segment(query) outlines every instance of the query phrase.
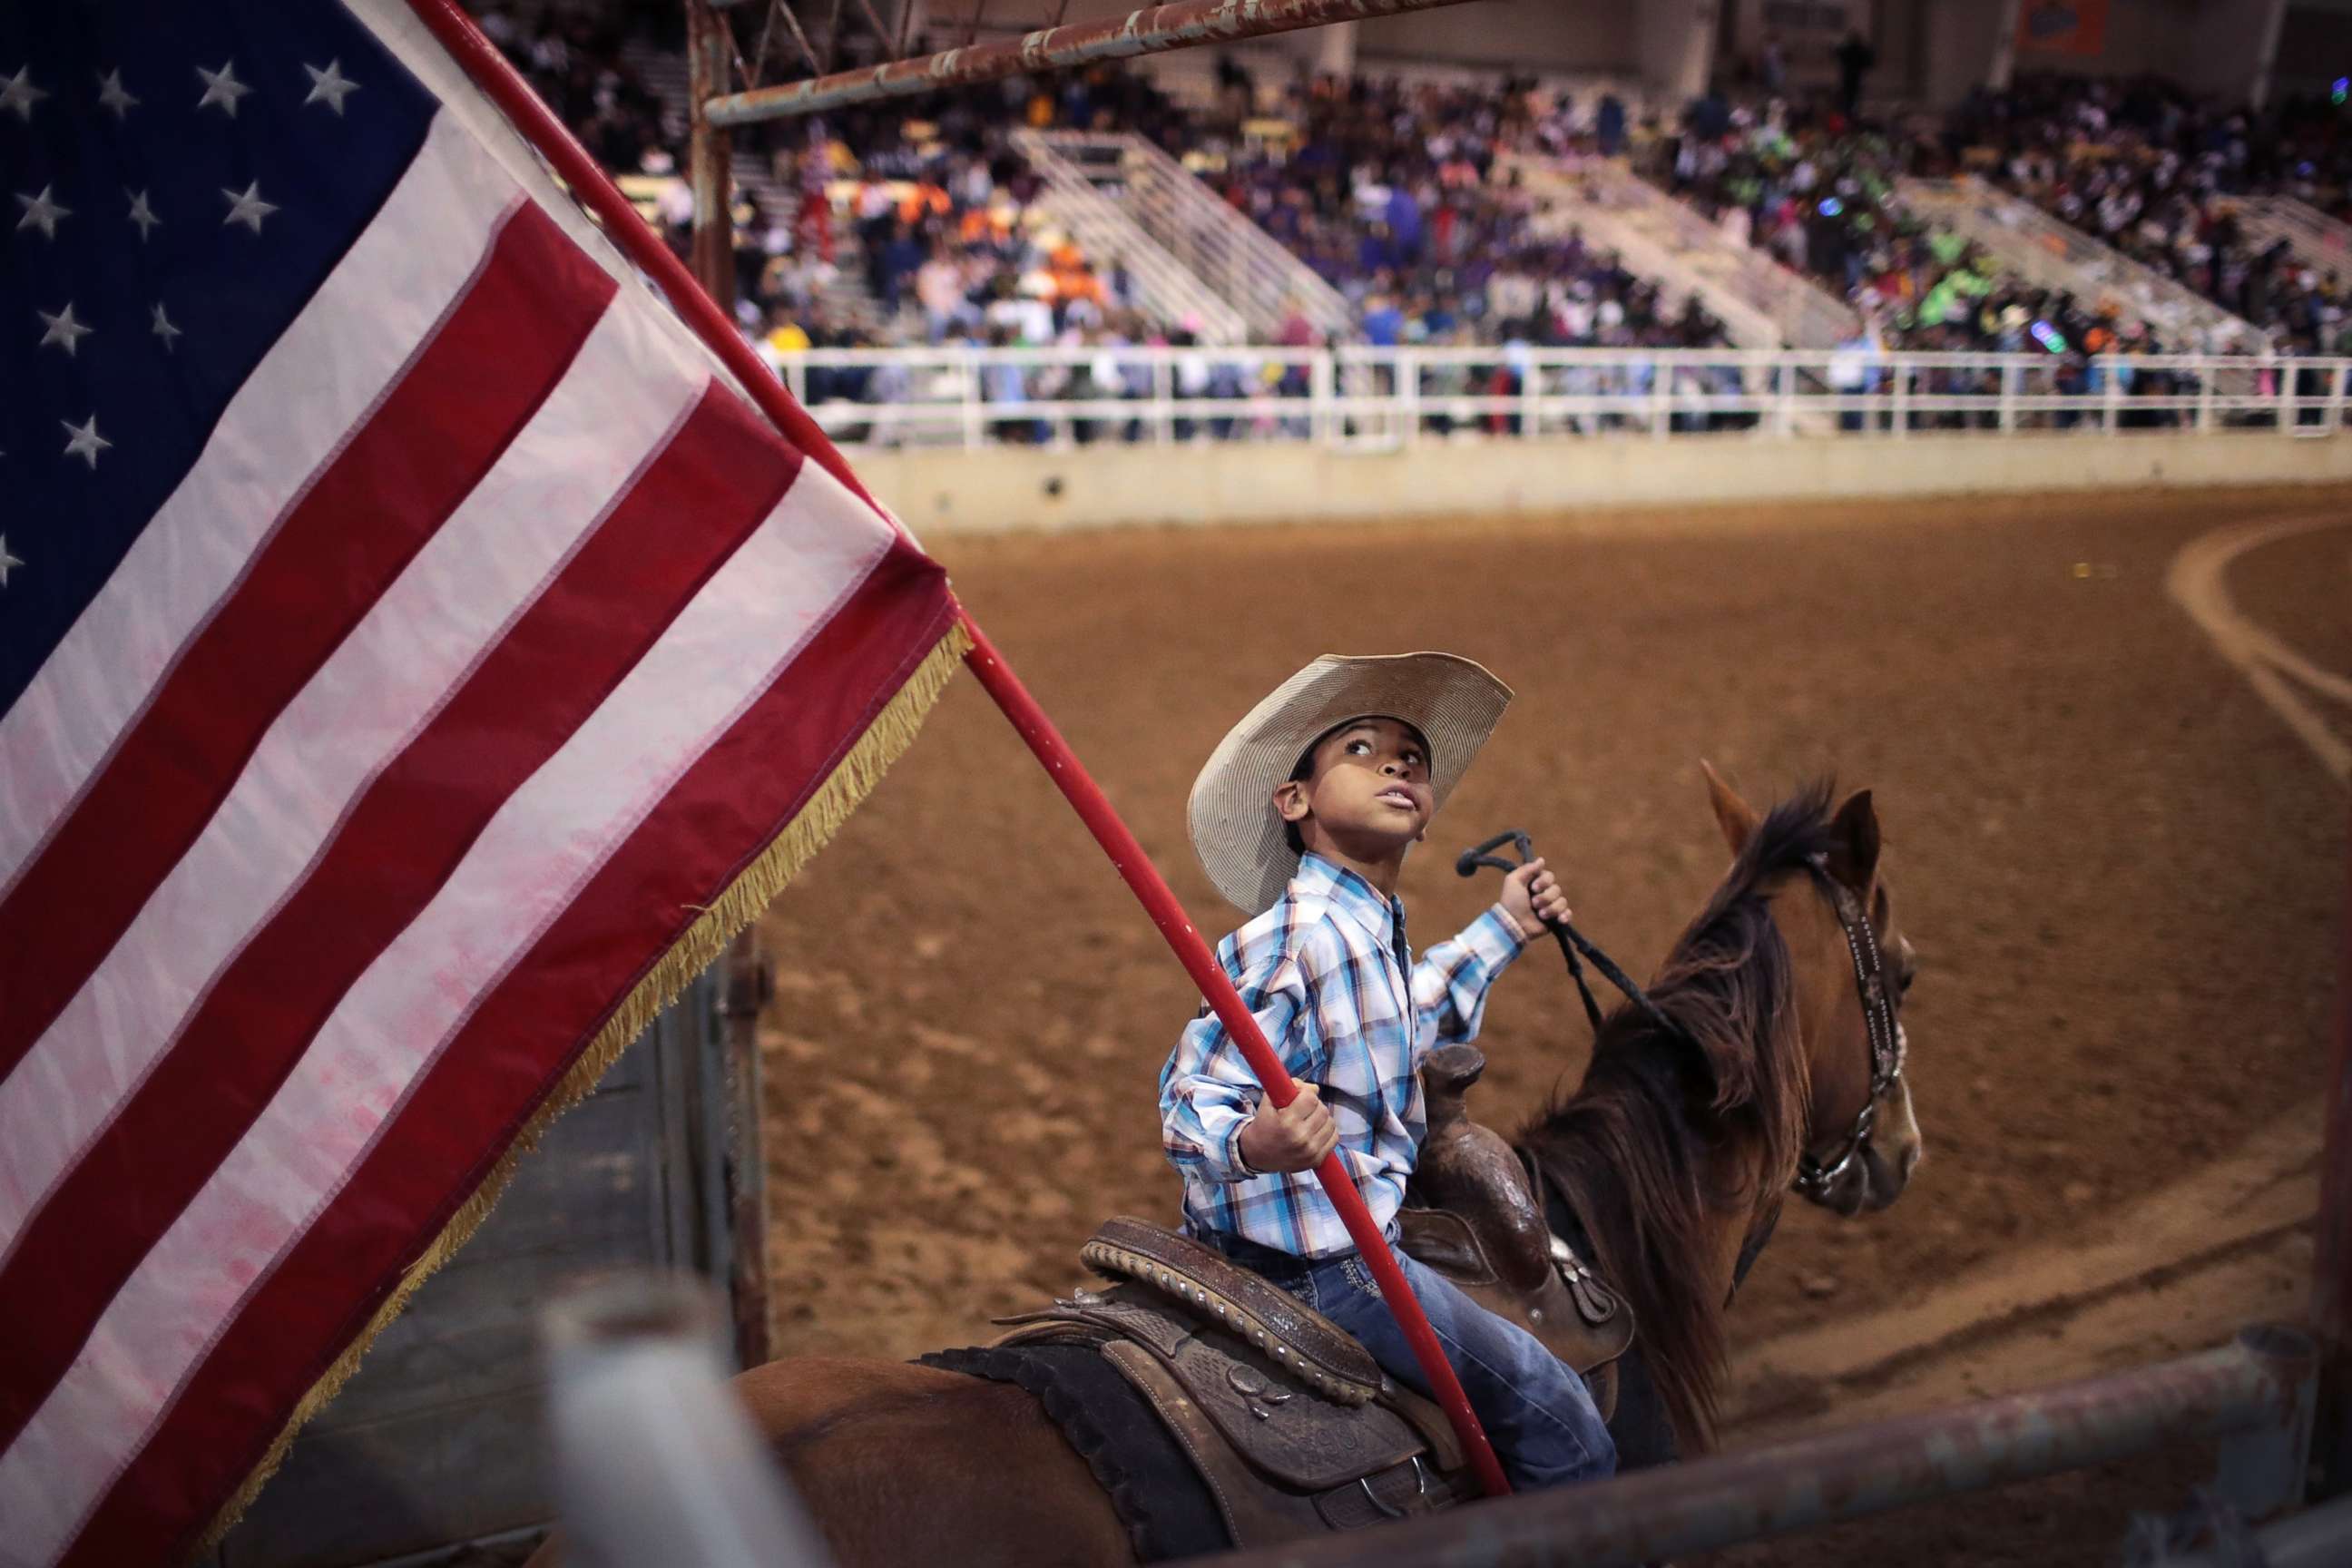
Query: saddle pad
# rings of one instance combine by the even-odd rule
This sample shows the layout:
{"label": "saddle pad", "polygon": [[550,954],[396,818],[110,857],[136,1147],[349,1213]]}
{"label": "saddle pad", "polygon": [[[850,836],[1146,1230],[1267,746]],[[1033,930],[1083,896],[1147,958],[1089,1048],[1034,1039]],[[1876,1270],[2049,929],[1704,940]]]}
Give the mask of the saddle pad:
{"label": "saddle pad", "polygon": [[1133,1543],[1139,1562],[1150,1563],[1230,1551],[1234,1548],[1213,1499],[1197,1470],[1141,1394],[1092,1347],[1069,1343],[950,1350],[923,1355],[920,1363],[1023,1387],[1035,1397],[1105,1489]]}

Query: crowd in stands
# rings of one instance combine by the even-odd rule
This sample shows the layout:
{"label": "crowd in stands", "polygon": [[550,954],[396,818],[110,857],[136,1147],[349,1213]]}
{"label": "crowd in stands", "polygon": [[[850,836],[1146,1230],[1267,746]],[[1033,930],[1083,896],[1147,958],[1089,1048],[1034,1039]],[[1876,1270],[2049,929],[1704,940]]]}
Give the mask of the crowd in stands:
{"label": "crowd in stands", "polygon": [[2137,323],[2108,323],[2069,294],[2033,286],[2003,271],[1979,247],[1917,217],[1896,200],[1896,179],[1923,166],[1922,149],[1880,130],[1856,126],[1833,106],[1792,106],[1780,100],[1739,109],[1711,94],[1692,106],[1678,133],[1659,142],[1654,176],[1739,240],[1759,246],[1854,306],[1885,345],[1925,352],[2020,352],[2073,344],[2095,353],[2125,340],[2141,343]]}
{"label": "crowd in stands", "polygon": [[1653,175],[1739,237],[1759,245],[1857,306],[1889,343],[1916,349],[2016,351],[2069,343],[2095,353],[2110,347],[2183,352],[2254,345],[2203,341],[2184,329],[2169,342],[2072,298],[2008,276],[1978,247],[1915,216],[1894,199],[1895,180],[1905,174],[1947,174],[1968,167],[2252,324],[2278,353],[2337,353],[2347,347],[2347,280],[2299,260],[2285,241],[2260,245],[2247,236],[2240,198],[2270,192],[2339,206],[2352,167],[2352,143],[2334,106],[2293,101],[2271,117],[2219,110],[2159,81],[2031,77],[2002,93],[1979,90],[1937,124],[1909,130],[1860,125],[1836,107],[1759,98],[1738,106],[1714,93],[1692,104],[1675,135],[1660,142]]}
{"label": "crowd in stands", "polygon": [[[947,98],[911,116],[897,107],[840,118],[824,142],[835,163],[829,174],[855,184],[848,205],[869,294],[903,335],[935,343],[953,340],[1040,343],[1181,337],[1193,324],[1146,321],[1123,257],[1091,258],[1038,213],[1039,181],[1004,138],[1007,124],[1122,131],[1147,137],[1192,163],[1216,193],[1300,258],[1349,302],[1360,341],[1384,347],[1401,342],[1701,347],[1723,342],[1719,326],[1694,306],[1665,310],[1654,289],[1572,233],[1547,230],[1537,205],[1496,160],[1504,139],[1559,137],[1558,121],[1538,124],[1529,94],[1324,81],[1297,89],[1288,105],[1294,135],[1276,145],[1243,135],[1246,85],[1222,112],[1186,114],[1136,73],[1101,68]],[[1293,348],[1316,342],[1316,331],[1296,311],[1279,339]],[[1603,104],[1595,136],[1623,136],[1622,106]]]}
{"label": "crowd in stands", "polygon": [[2152,79],[2115,81],[2044,77],[2026,79],[2006,92],[1978,91],[1950,118],[1945,134],[1948,145],[1990,150],[1992,179],[2133,259],[2197,291],[2267,333],[2284,350],[2334,353],[2345,346],[2345,281],[2299,261],[2284,239],[2263,247],[2247,237],[2237,205],[2243,196],[2275,192],[2312,202],[2337,201],[2352,169],[2352,145],[2341,138],[2341,116],[2300,100],[2268,117],[2202,103],[2170,84]]}
{"label": "crowd in stands", "polygon": [[[1223,196],[1294,251],[1349,301],[1360,342],[1703,347],[1725,342],[1720,327],[1693,301],[1668,309],[1654,288],[1572,231],[1546,228],[1537,205],[1496,160],[1500,145],[1621,150],[1631,130],[1623,103],[1604,97],[1573,132],[1568,110],[1516,84],[1500,90],[1326,81],[1296,84],[1282,108],[1296,133],[1279,144],[1252,141],[1240,127],[1260,107],[1246,72],[1229,59],[1218,63],[1223,91],[1210,112],[1188,112],[1154,89],[1144,74],[1112,67],[1020,79],[913,102],[899,100],[763,130],[776,197],[740,197],[735,216],[739,299],[753,331],[773,353],[875,342],[1182,344],[1199,323],[1150,319],[1123,257],[1091,257],[1038,211],[1039,183],[1005,135],[1012,125],[1112,130],[1142,135],[1191,162]],[[610,168],[648,176],[682,175],[683,126],[625,64],[618,40],[656,24],[659,7],[646,3],[601,26],[548,14],[526,24],[498,7],[485,12],[485,27]],[[683,254],[693,213],[682,179],[670,179],[656,199],[658,220]],[[1279,341],[1304,347],[1320,336],[1296,313]],[[835,289],[843,268],[855,266],[862,290]],[[862,292],[871,316],[834,306]]]}
{"label": "crowd in stands", "polygon": [[609,172],[667,174],[677,166],[688,131],[681,115],[650,90],[624,58],[623,44],[630,37],[653,38],[673,48],[683,47],[678,31],[682,8],[651,0],[622,0],[600,15],[545,10],[528,16],[510,5],[485,4],[477,11],[478,25]]}
{"label": "crowd in stands", "polygon": [[1692,300],[1678,310],[1665,308],[1654,285],[1627,273],[1615,256],[1556,226],[1499,156],[1507,147],[1569,151],[1586,144],[1621,146],[1626,132],[1623,104],[1604,98],[1587,129],[1575,125],[1570,102],[1549,100],[1526,82],[1486,88],[1359,79],[1302,83],[1289,93],[1286,112],[1295,134],[1282,144],[1244,140],[1232,125],[1196,126],[1191,150],[1209,184],[1234,208],[1280,241],[1350,301],[1366,343],[1526,343],[1536,346],[1709,347],[1726,342],[1720,326]]}
{"label": "crowd in stands", "polygon": [[[801,378],[810,401],[888,402],[908,395],[905,372],[799,361],[805,349],[894,343],[1045,345],[1089,351],[1066,363],[1003,370],[985,391],[990,403],[1150,396],[1155,373],[1133,347],[1179,350],[1171,391],[1194,397],[1301,396],[1307,377],[1297,365],[1202,350],[1198,321],[1155,319],[1124,257],[1092,255],[1050,220],[1043,184],[1008,134],[1016,126],[1132,132],[1183,160],[1214,194],[1286,247],[1347,300],[1354,342],[1488,346],[1495,358],[1451,375],[1461,391],[1515,391],[1527,348],[1570,346],[1704,348],[1727,340],[1695,299],[1676,304],[1531,195],[1514,165],[1518,152],[1569,159],[1633,153],[1638,168],[1723,227],[1852,303],[1868,326],[1857,346],[2053,354],[2058,385],[2095,382],[2101,353],[2195,351],[2216,345],[2177,332],[2169,342],[2126,318],[2010,275],[1982,249],[1916,216],[1895,198],[1898,178],[1969,168],[2253,324],[2278,353],[2352,352],[2346,279],[2248,237],[2241,198],[2274,191],[2346,214],[2352,142],[2336,105],[2295,103],[2265,117],[2218,109],[2158,82],[2028,78],[1929,123],[1872,124],[1859,117],[1860,55],[1831,94],[1774,92],[1769,69],[1737,98],[1711,89],[1672,123],[1639,125],[1613,96],[1580,105],[1519,80],[1487,86],[1303,78],[1263,93],[1236,63],[1220,60],[1213,108],[1180,107],[1139,71],[1108,65],[861,108],[738,133],[736,150],[765,160],[772,178],[739,194],[735,215],[738,311],[763,353]],[[683,118],[631,69],[625,38],[675,50],[676,8],[661,0],[625,0],[592,21],[578,14],[486,8],[484,27],[608,166],[638,178],[656,223],[683,252],[694,216],[682,178]],[[1322,333],[1295,309],[1276,341],[1291,349],[1319,343]],[[2168,388],[2164,373],[2141,370],[2139,390]]]}

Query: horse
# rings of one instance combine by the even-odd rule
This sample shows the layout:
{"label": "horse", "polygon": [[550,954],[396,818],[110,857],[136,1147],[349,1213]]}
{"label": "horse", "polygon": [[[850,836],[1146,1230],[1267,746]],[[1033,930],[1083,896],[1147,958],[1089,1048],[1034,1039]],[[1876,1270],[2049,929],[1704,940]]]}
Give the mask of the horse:
{"label": "horse", "polygon": [[[1678,939],[1642,1005],[1625,1004],[1602,1020],[1582,1082],[1531,1118],[1512,1143],[1539,1179],[1555,1235],[1581,1217],[1598,1270],[1631,1304],[1640,1336],[1620,1363],[1620,1398],[1611,1426],[1624,1469],[1662,1463],[1710,1447],[1727,1356],[1725,1313],[1791,1190],[1845,1217],[1888,1206],[1903,1193],[1925,1150],[1906,1081],[1896,1008],[1916,969],[1881,869],[1879,821],[1867,790],[1830,809],[1831,787],[1816,783],[1761,816],[1703,763],[1714,815],[1734,858],[1706,906]],[[1028,1391],[935,1367],[840,1356],[782,1359],[739,1374],[733,1387],[841,1563],[1091,1564],[1133,1561],[1130,1537],[1089,1468]],[[530,1568],[552,1568],[561,1546],[551,1539]]]}

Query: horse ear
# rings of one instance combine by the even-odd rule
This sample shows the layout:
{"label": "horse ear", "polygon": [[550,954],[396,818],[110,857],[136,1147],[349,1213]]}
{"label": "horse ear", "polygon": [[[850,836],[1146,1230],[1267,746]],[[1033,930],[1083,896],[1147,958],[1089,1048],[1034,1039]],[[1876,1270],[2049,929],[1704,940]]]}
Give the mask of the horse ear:
{"label": "horse ear", "polygon": [[1880,829],[1870,791],[1864,788],[1849,797],[1839,808],[1832,823],[1832,845],[1828,857],[1828,870],[1842,884],[1859,892],[1868,889],[1874,875],[1881,850]]}
{"label": "horse ear", "polygon": [[1732,854],[1738,857],[1758,825],[1759,818],[1753,808],[1725,782],[1706,760],[1701,759],[1699,764],[1707,783],[1712,808]]}

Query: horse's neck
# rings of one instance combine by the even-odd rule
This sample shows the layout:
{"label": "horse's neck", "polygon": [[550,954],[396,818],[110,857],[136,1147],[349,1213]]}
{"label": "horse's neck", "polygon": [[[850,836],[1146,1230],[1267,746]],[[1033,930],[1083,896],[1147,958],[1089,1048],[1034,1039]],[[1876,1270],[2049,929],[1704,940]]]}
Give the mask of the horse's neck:
{"label": "horse's neck", "polygon": [[1742,1260],[1759,1228],[1771,1224],[1781,1197],[1761,1167],[1761,1152],[1753,1147],[1728,1149],[1719,1160],[1720,1168],[1709,1171],[1710,1191],[1739,1193],[1741,1199],[1728,1205],[1710,1205],[1709,1284],[1714,1300],[1728,1302],[1738,1285]]}
{"label": "horse's neck", "polygon": [[[1745,1245],[1779,1197],[1763,1178],[1761,1152],[1752,1135],[1732,1135],[1696,1160],[1696,1169],[1689,1173],[1697,1190],[1705,1194],[1738,1194],[1741,1198],[1730,1204],[1706,1203],[1698,1217],[1698,1237],[1685,1267],[1674,1271],[1675,1284],[1704,1293],[1706,1300],[1720,1302],[1727,1299],[1737,1277]],[[1570,1200],[1580,1206],[1604,1200],[1596,1194],[1573,1194]]]}

